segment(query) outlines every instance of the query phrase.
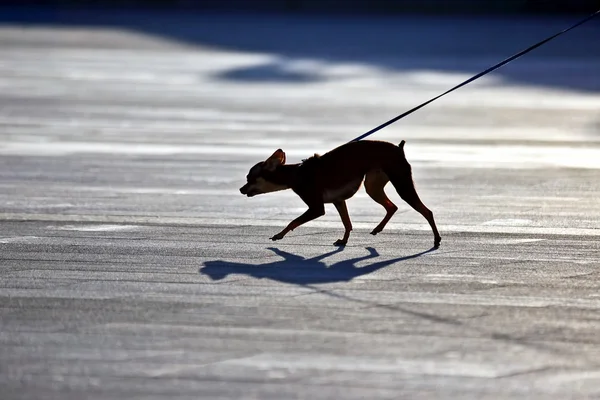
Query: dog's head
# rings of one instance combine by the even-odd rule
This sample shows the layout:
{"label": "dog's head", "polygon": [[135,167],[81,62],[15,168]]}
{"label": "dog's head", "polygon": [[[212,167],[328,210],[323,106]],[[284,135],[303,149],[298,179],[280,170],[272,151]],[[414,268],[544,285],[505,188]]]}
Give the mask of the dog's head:
{"label": "dog's head", "polygon": [[250,197],[260,194],[262,194],[286,189],[290,187],[282,183],[273,182],[274,177],[274,173],[277,168],[285,163],[286,159],[285,153],[281,149],[277,149],[267,160],[258,163],[251,168],[247,176],[247,183],[239,189],[241,193]]}

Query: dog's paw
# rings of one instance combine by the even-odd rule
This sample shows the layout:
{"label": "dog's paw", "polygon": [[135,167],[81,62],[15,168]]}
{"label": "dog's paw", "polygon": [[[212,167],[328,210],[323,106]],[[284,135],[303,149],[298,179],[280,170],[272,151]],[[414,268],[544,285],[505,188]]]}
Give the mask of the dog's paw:
{"label": "dog's paw", "polygon": [[281,240],[284,236],[284,235],[280,233],[278,234],[277,234],[270,238],[270,240],[274,241]]}
{"label": "dog's paw", "polygon": [[334,241],[334,246],[345,246],[347,243],[348,242],[341,239],[338,239],[338,241],[337,239],[335,243]]}

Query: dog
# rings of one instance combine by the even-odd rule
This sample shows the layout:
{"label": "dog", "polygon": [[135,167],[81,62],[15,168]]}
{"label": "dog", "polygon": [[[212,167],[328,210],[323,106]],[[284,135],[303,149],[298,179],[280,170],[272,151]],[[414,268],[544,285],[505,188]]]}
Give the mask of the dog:
{"label": "dog", "polygon": [[427,219],[434,235],[434,248],[439,247],[441,239],[434,220],[433,214],[421,201],[416,191],[412,177],[412,169],[404,154],[404,140],[398,145],[389,142],[365,140],[347,143],[321,156],[315,155],[297,164],[286,164],[286,156],[282,149],[276,150],[270,157],[252,167],[247,176],[247,183],[240,188],[241,194],[251,197],[261,194],[291,189],[307,204],[308,210],[290,223],[285,229],[270,238],[273,241],[282,239],[286,234],[301,225],[325,214],[324,203],[333,203],[339,213],[345,229],[343,238],[336,241],[334,245],[343,247],[347,244],[352,228],[345,201],[352,197],[358,190],[363,182],[367,193],[373,200],[384,207],[386,214],[382,220],[372,231],[372,236],[381,232],[398,208],[385,194],[384,187],[390,181],[400,197]]}

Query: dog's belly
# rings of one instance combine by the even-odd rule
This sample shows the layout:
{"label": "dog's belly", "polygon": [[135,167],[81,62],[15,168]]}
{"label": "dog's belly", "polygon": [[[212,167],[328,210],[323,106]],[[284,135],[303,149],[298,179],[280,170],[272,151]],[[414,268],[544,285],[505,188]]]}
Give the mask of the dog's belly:
{"label": "dog's belly", "polygon": [[347,183],[342,186],[334,188],[329,188],[323,191],[323,201],[326,203],[333,203],[351,198],[358,190],[363,180],[363,177]]}

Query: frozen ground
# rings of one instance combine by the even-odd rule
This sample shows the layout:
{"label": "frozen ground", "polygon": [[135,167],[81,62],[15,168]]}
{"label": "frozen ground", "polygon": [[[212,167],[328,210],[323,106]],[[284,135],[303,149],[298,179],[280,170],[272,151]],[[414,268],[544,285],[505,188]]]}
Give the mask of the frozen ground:
{"label": "frozen ground", "polygon": [[331,244],[341,235],[341,223],[332,206],[327,215],[273,244],[268,238],[305,209],[303,203],[290,192],[248,199],[237,193],[250,166],[281,146],[292,162],[326,151],[450,87],[533,42],[570,24],[570,20],[400,18],[327,20],[323,18],[144,16],[81,16],[24,26],[14,20],[0,26],[0,317],[0,382],[5,398],[321,398],[576,398],[600,396],[598,270],[600,135],[600,30],[598,20],[376,134],[374,138],[398,142],[404,138],[421,198],[435,213],[443,239],[441,249],[427,253],[433,238],[424,220],[394,196],[400,208],[385,232],[375,238],[367,234],[384,214],[362,191],[348,203],[355,229],[348,247],[338,252]]}

